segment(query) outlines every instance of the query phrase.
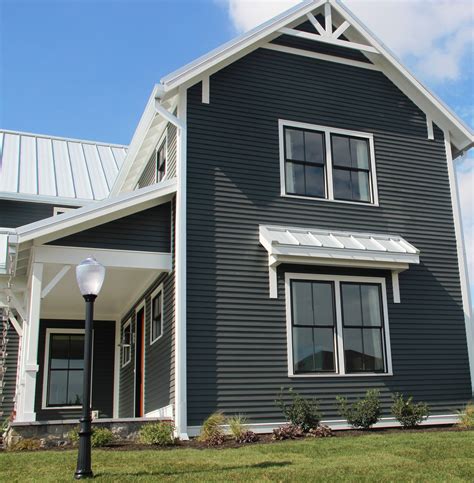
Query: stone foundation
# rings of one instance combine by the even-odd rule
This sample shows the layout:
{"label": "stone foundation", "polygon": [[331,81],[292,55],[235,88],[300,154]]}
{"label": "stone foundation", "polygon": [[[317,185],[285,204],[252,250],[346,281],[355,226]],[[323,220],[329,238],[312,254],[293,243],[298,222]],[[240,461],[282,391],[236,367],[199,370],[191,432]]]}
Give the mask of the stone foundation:
{"label": "stone foundation", "polygon": [[[39,421],[24,423],[12,422],[4,435],[4,444],[7,448],[12,445],[23,439],[33,439],[41,441],[41,447],[54,447],[63,446],[69,443],[68,434],[71,430],[78,426],[78,420],[63,420],[59,421]],[[92,426],[98,428],[109,428],[119,440],[135,440],[141,427],[148,423],[163,421],[172,421],[168,418],[124,418],[122,419],[97,419],[93,421]]]}

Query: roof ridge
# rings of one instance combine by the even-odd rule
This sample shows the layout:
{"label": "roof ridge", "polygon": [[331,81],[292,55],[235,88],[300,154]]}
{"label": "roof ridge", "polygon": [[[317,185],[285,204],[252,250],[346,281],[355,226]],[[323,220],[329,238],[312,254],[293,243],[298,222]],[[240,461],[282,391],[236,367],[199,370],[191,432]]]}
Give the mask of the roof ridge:
{"label": "roof ridge", "polygon": [[94,145],[112,147],[128,149],[128,145],[111,143],[89,140],[75,138],[65,137],[43,134],[20,131],[9,130],[0,128],[0,133],[13,134],[13,135],[26,136],[45,139],[65,141],[72,142],[78,142],[78,143]]}

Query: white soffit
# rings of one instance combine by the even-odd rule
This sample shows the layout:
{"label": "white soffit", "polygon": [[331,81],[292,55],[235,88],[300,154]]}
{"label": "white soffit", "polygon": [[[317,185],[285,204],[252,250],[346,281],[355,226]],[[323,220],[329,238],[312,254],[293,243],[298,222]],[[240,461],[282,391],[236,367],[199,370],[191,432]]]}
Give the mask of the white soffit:
{"label": "white soffit", "polygon": [[10,131],[0,130],[0,198],[52,202],[82,205],[89,202],[107,198],[127,153],[126,146]]}
{"label": "white soffit", "polygon": [[386,264],[388,268],[392,264],[419,264],[419,250],[411,244],[398,235],[372,234],[365,233],[333,231],[317,229],[260,225],[260,242],[266,249],[269,255],[277,260],[281,257],[286,257],[328,259],[339,261],[351,261],[368,262],[370,267],[371,262]]}

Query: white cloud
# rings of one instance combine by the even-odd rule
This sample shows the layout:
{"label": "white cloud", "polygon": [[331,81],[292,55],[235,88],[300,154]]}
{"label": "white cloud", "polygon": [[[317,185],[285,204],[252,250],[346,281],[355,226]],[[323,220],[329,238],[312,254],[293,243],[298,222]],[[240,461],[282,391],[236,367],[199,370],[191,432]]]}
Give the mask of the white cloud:
{"label": "white cloud", "polygon": [[[387,45],[400,57],[410,60],[414,68],[424,77],[435,81],[454,80],[458,79],[462,73],[461,65],[463,60],[473,49],[474,5],[471,0],[345,0],[346,5]],[[218,3],[226,6],[230,18],[236,30],[240,32],[245,31],[301,2],[293,0],[218,0]]]}

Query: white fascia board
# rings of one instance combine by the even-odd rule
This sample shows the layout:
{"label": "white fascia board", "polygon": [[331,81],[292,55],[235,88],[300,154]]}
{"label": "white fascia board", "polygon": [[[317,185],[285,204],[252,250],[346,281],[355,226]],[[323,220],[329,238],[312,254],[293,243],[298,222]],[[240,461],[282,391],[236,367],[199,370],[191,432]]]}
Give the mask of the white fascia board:
{"label": "white fascia board", "polygon": [[162,78],[161,81],[167,92],[190,80],[199,76],[216,65],[235,56],[240,57],[243,51],[271,34],[276,32],[281,28],[298,19],[306,16],[306,14],[323,5],[327,0],[316,1],[314,0],[307,0],[301,3],[264,23],[234,39],[224,44],[201,57]]}
{"label": "white fascia board", "polygon": [[17,228],[16,233],[20,244],[34,240],[44,243],[119,218],[168,201],[172,198],[176,190],[176,180],[172,179],[108,199],[52,217]]}
{"label": "white fascia board", "polygon": [[[443,125],[443,119],[440,119],[440,115],[444,118],[448,128],[455,136],[457,141],[456,146],[460,151],[464,151],[473,145],[474,141],[474,135],[470,128],[455,114],[451,111],[449,107],[408,71],[397,57],[366,25],[353,15],[351,11],[339,0],[328,0],[334,9],[344,18],[349,21],[354,29],[382,54],[376,56],[367,54],[368,58],[376,65],[381,65],[383,72],[410,98],[426,112],[430,106],[426,105],[426,101],[434,108],[435,114],[433,118]],[[386,59],[402,77],[394,76],[390,76],[382,59]],[[425,98],[425,102],[421,101],[420,98]]]}

